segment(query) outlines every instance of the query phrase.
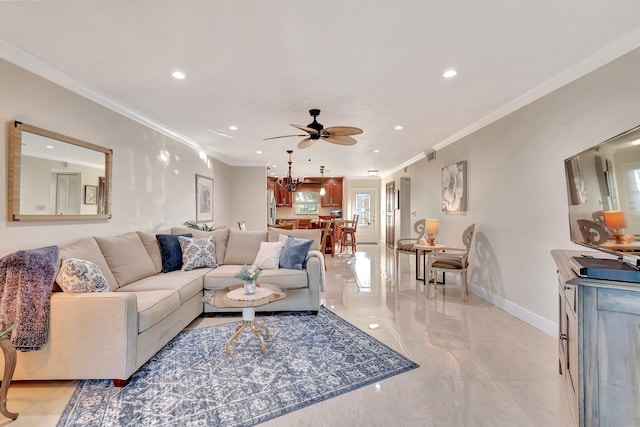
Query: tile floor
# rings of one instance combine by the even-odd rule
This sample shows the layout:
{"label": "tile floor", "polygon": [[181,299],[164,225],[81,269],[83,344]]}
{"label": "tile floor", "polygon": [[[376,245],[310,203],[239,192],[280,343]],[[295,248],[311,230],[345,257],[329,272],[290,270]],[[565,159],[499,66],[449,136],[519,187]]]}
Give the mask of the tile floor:
{"label": "tile floor", "polygon": [[[343,254],[327,257],[327,292],[320,296],[326,306],[353,324],[420,364],[420,368],[297,411],[263,424],[263,426],[567,426],[575,425],[568,410],[564,385],[558,374],[557,345],[555,339],[528,325],[472,294],[466,304],[461,301],[459,289],[456,285],[439,286],[435,299],[424,298],[422,282],[416,282],[412,256],[401,255],[397,275],[392,251],[378,245],[359,245],[357,255]],[[8,410],[20,413],[19,419],[13,422],[0,416],[0,426],[55,426],[75,387],[76,381],[45,382],[17,382],[12,384],[8,396]],[[237,320],[229,317],[196,319],[191,327],[196,327]]]}

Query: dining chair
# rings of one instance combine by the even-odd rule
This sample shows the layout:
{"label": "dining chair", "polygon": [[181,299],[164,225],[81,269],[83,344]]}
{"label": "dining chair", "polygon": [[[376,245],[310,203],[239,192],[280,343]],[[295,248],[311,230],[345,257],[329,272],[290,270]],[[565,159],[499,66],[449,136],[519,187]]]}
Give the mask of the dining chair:
{"label": "dining chair", "polygon": [[312,226],[312,220],[310,219],[298,219],[298,228],[301,229],[310,229]]}
{"label": "dining chair", "polygon": [[[322,236],[320,245],[320,249],[325,259],[325,271],[326,269],[326,253],[327,241],[331,242],[331,236],[333,228],[333,219],[328,221],[324,221],[324,227],[322,231]],[[331,254],[333,258],[334,255],[334,251],[332,247]]]}
{"label": "dining chair", "polygon": [[268,228],[273,228],[289,230],[293,230],[294,228],[294,224],[292,223],[282,223],[278,224],[270,224],[269,223]]}
{"label": "dining chair", "polygon": [[[467,272],[469,265],[469,254],[476,224],[472,224],[463,232],[462,241],[465,247],[463,248],[448,248],[443,252],[431,252],[426,255],[428,257],[425,275],[429,272],[429,276],[425,276],[425,285],[426,295],[429,299],[433,297],[431,291],[432,287],[435,295],[435,291],[437,272],[443,272],[443,283],[446,282],[446,273],[454,273],[460,275],[460,283],[462,290],[462,299],[466,302],[468,298],[468,293]],[[433,281],[427,280],[427,277],[433,277]]]}
{"label": "dining chair", "polygon": [[341,227],[340,252],[342,252],[345,246],[350,247],[353,253],[357,252],[356,243],[356,237],[357,227],[359,215],[355,214],[354,213],[353,220],[347,220],[343,221],[343,225]]}
{"label": "dining chair", "polygon": [[281,224],[289,224],[293,227],[290,229],[297,229],[299,228],[298,223],[299,223],[298,220],[282,220],[278,223]]}

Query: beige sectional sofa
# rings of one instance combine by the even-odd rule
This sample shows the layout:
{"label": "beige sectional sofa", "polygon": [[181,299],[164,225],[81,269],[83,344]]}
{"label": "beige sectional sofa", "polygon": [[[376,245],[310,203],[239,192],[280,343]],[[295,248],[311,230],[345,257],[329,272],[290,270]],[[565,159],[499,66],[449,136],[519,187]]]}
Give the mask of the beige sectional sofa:
{"label": "beige sectional sofa", "polygon": [[88,238],[60,247],[60,257],[75,258],[91,261],[99,267],[109,285],[111,292],[72,293],[57,291],[52,292],[49,331],[46,344],[39,351],[19,352],[13,380],[86,379],[103,379],[126,380],[160,349],[203,312],[241,311],[237,308],[219,308],[203,303],[203,290],[209,293],[241,282],[233,277],[244,264],[252,264],[263,240],[277,241],[279,232],[314,240],[304,270],[282,269],[263,271],[257,280],[283,286],[287,291],[287,298],[259,307],[263,311],[300,310],[319,310],[319,291],[324,285],[324,260],[319,250],[320,230],[283,230],[264,232],[242,231],[225,228],[210,232],[180,228],[173,228],[171,234],[192,233],[194,237],[215,237],[217,267],[162,273],[162,259],[155,233],[131,232],[120,236]]}

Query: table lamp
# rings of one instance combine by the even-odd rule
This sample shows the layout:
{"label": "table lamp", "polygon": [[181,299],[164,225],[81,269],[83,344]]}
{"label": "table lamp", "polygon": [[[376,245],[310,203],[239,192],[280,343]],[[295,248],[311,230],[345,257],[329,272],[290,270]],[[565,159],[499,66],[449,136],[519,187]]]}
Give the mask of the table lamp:
{"label": "table lamp", "polygon": [[619,210],[615,211],[604,211],[604,218],[605,224],[608,229],[613,230],[613,234],[615,239],[615,244],[624,244],[622,237],[624,236],[620,229],[626,228],[626,224],[623,211]]}
{"label": "table lamp", "polygon": [[425,222],[425,232],[428,236],[428,242],[429,246],[434,246],[435,242],[435,234],[438,234],[439,230],[439,223],[438,219],[426,219]]}

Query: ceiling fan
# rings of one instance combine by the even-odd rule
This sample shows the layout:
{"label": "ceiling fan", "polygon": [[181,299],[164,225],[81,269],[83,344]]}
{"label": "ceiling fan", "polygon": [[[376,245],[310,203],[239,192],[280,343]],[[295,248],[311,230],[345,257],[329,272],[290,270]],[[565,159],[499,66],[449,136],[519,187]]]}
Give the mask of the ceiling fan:
{"label": "ceiling fan", "polygon": [[321,123],[317,122],[316,118],[320,115],[320,109],[310,109],[309,112],[314,121],[306,126],[292,124],[290,125],[302,131],[306,132],[306,134],[287,135],[268,138],[263,139],[267,140],[290,137],[307,137],[298,143],[298,148],[302,149],[310,147],[312,144],[321,139],[328,142],[340,145],[353,145],[358,142],[350,136],[362,133],[362,129],[356,127],[342,126],[334,126],[325,128]]}

